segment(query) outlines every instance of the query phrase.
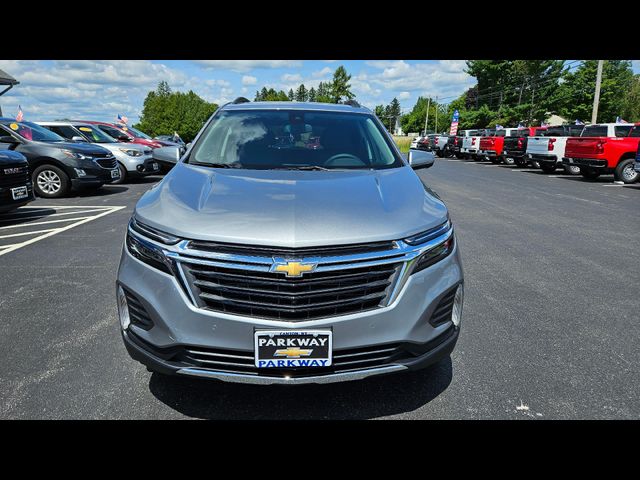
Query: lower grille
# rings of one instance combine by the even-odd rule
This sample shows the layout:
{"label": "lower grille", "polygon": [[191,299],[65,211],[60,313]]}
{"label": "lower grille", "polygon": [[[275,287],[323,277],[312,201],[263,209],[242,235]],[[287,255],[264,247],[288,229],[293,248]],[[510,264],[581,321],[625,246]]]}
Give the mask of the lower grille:
{"label": "lower grille", "polygon": [[100,167],[107,169],[112,169],[116,167],[117,165],[117,160],[113,157],[110,157],[106,158],[96,158],[95,161]]}
{"label": "lower grille", "polygon": [[0,187],[6,188],[10,187],[23,186],[27,184],[31,180],[28,171],[28,167],[3,167],[7,169],[12,168],[19,168],[19,172],[8,174],[3,173],[3,169],[0,169]]}
{"label": "lower grille", "polygon": [[127,300],[129,315],[132,324],[137,326],[145,330],[150,330],[154,324],[146,310],[142,304],[130,291],[125,289],[125,296]]}
{"label": "lower grille", "polygon": [[183,263],[187,279],[194,294],[202,308],[226,313],[286,321],[301,321],[365,311],[378,308],[387,295],[401,264],[388,264],[321,272],[314,272],[299,278],[287,278],[277,273],[258,271],[248,271],[205,265]]}

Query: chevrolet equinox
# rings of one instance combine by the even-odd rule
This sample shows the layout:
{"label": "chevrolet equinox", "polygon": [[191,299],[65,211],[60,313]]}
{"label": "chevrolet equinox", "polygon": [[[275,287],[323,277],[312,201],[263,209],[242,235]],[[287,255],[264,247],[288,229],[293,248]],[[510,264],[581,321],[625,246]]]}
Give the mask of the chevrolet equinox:
{"label": "chevrolet equinox", "polygon": [[434,165],[434,154],[412,149],[405,160],[375,114],[352,101],[345,104],[254,102],[241,98],[216,110],[171,172],[141,197],[129,222],[117,277],[116,294],[122,336],[129,355],[155,372],[259,384],[329,383],[422,368],[450,355],[458,339],[463,305],[463,271],[451,219],[443,202],[421,180],[414,170]]}

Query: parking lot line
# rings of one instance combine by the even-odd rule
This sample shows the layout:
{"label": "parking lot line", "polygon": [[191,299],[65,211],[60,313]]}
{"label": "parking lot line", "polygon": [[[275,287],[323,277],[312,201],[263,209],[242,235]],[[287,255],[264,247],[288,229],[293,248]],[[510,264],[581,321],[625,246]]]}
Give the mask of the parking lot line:
{"label": "parking lot line", "polygon": [[[38,222],[26,223],[14,225],[4,226],[0,227],[0,231],[1,230],[24,227],[29,226],[40,225],[44,225],[54,223],[60,223],[73,221],[82,220],[88,218],[93,218],[90,216],[82,216],[84,217],[69,218],[53,220],[50,220],[42,222]],[[30,233],[36,233],[34,232],[27,232]]]}
{"label": "parking lot line", "polygon": [[[70,224],[62,227],[51,229],[25,232],[1,236],[0,239],[7,238],[11,238],[20,236],[37,234],[41,233],[43,234],[22,242],[0,247],[0,256],[11,252],[70,229],[97,219],[125,208],[125,206],[47,206],[43,206],[41,211],[49,211],[53,209],[66,209],[74,208],[95,209],[100,212],[96,215],[84,217],[80,220],[74,219],[67,219],[63,221],[69,221],[78,220]],[[11,220],[19,220],[22,218],[29,218],[28,214],[34,212],[27,209],[23,212],[26,213],[25,217],[20,216],[20,210],[11,214]],[[34,224],[27,224],[18,225],[20,226],[27,227]]]}
{"label": "parking lot line", "polygon": [[[41,213],[37,213],[33,214],[34,211],[30,211],[25,214],[20,215],[16,218],[23,219],[33,218],[35,219],[46,216],[47,217],[53,217],[70,215],[74,215],[84,213],[100,212],[104,211],[105,207],[101,207],[101,209],[94,208],[89,210],[84,210],[68,212],[57,213],[51,214]],[[15,214],[6,215],[0,216],[0,222],[6,222],[17,219],[15,218],[8,218]],[[43,209],[37,211],[47,212],[51,211],[51,209]]]}

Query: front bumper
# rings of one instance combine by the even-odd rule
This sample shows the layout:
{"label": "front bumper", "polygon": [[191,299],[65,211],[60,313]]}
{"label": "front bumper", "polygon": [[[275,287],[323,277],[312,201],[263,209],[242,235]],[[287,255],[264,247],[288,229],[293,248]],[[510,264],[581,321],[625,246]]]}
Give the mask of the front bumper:
{"label": "front bumper", "polygon": [[[463,282],[463,272],[457,244],[451,254],[439,262],[410,276],[397,298],[388,306],[356,313],[296,322],[264,319],[216,312],[195,307],[176,278],[146,265],[133,257],[124,247],[119,269],[117,283],[134,295],[154,325],[146,330],[132,323],[123,334],[123,340],[131,357],[161,373],[197,376],[227,381],[263,384],[282,383],[326,383],[357,379],[369,376],[422,368],[449,354],[455,346],[459,332],[450,320],[434,327],[429,321],[446,294]],[[254,330],[263,328],[278,329],[331,329],[333,333],[333,351],[336,358],[344,351],[376,350],[392,344],[400,352],[387,362],[346,371],[342,368],[328,371],[280,372],[273,373],[263,370],[248,370],[254,348]],[[241,356],[247,362],[237,371],[213,368],[202,368],[184,361],[179,351],[189,348],[220,352],[226,355]]]}
{"label": "front bumper", "polygon": [[563,157],[562,161],[563,165],[573,166],[586,167],[600,169],[605,169],[609,166],[606,160],[593,159],[583,158],[573,158]]}

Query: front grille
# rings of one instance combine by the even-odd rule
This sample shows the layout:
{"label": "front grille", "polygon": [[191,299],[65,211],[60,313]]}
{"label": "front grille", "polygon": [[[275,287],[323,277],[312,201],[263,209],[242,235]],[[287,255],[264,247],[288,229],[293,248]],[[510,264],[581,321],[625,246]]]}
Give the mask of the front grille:
{"label": "front grille", "polygon": [[101,158],[96,158],[95,161],[100,167],[107,169],[112,169],[116,167],[117,165],[117,160],[112,155],[111,157]]}
{"label": "front grille", "polygon": [[210,310],[239,315],[294,322],[365,311],[378,308],[386,297],[398,271],[400,264],[387,264],[311,273],[299,278],[287,278],[281,274],[263,271],[243,270],[184,262],[183,266],[192,291],[202,307]]}
{"label": "front grille", "polygon": [[153,326],[153,322],[142,304],[135,295],[128,290],[124,288],[125,295],[127,302],[130,319],[132,324],[137,326],[145,330],[150,330]]}
{"label": "front grille", "polygon": [[257,255],[278,256],[289,258],[295,258],[316,256],[320,257],[325,256],[349,255],[381,251],[387,251],[394,248],[394,242],[387,241],[361,244],[340,245],[336,246],[296,248],[296,249],[249,245],[243,246],[232,244],[198,241],[190,241],[189,248],[205,251],[253,256]]}
{"label": "front grille", "polygon": [[[3,166],[0,170],[0,187],[9,188],[9,187],[24,186],[30,181],[30,177],[28,171],[28,167],[24,166],[16,167],[7,166]],[[20,170],[16,173],[12,173],[8,174],[4,173],[4,169],[11,169],[13,168],[17,168]]]}

